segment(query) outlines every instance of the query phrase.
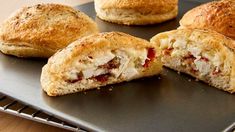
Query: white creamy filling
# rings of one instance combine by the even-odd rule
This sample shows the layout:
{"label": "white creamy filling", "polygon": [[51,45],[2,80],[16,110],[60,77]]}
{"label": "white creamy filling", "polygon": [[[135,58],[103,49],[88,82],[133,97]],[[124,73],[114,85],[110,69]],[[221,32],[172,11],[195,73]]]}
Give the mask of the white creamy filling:
{"label": "white creamy filling", "polygon": [[117,51],[117,54],[116,54],[119,59],[120,57],[120,65],[118,69],[113,69],[112,68],[111,73],[114,74],[115,77],[119,77],[122,72],[123,74],[123,71],[127,68],[130,61],[130,59],[126,54],[124,51]]}
{"label": "white creamy filling", "polygon": [[[76,70],[70,70],[68,73],[67,71],[69,79],[74,80],[72,79],[76,80],[77,78],[77,74],[80,73],[84,76],[82,80],[87,79],[101,75],[109,73],[113,75],[116,79],[120,76],[121,76],[128,79],[133,78],[133,76],[135,76],[139,74],[138,70],[135,65],[141,65],[141,66],[145,64],[145,60],[149,57],[147,57],[148,51],[147,49],[142,50],[128,49],[123,50],[121,49],[122,50],[117,50],[113,52],[108,52],[104,53],[98,57],[88,58],[87,56],[88,63],[78,62],[80,63],[74,63],[80,66],[82,65],[83,70],[80,71]],[[114,59],[117,59],[119,64],[118,63],[118,68],[109,69],[102,66],[106,64],[110,65],[108,63]],[[135,60],[138,60],[138,64],[136,64]],[[114,64],[118,62],[113,62]]]}
{"label": "white creamy filling", "polygon": [[[173,48],[174,48],[171,53],[171,57],[185,57],[190,54],[187,53],[189,53],[195,57],[196,59],[194,61],[196,68],[201,74],[201,75],[205,75],[208,74],[214,70],[213,68],[216,68],[216,71],[219,71],[220,68],[223,63],[220,53],[217,53],[213,55],[209,55],[209,54],[205,52],[203,53],[201,48],[200,47],[196,47],[192,45],[186,44],[188,43],[184,40],[179,39],[175,39],[175,41],[173,44],[169,43],[175,38],[169,38],[167,39],[161,39],[160,42],[160,48],[164,50],[165,49],[169,48],[172,44]],[[180,62],[170,62],[175,64],[173,65],[182,65],[178,63]],[[207,59],[209,60],[207,61],[202,59],[201,60],[202,56]]]}
{"label": "white creamy filling", "polygon": [[160,42],[160,48],[163,49],[170,48],[171,46],[170,41],[169,43],[169,39],[161,39]]}
{"label": "white creamy filling", "polygon": [[188,50],[194,57],[199,58],[200,55],[202,50],[200,48],[196,47],[189,47]]}
{"label": "white creamy filling", "polygon": [[136,68],[130,67],[129,67],[126,69],[125,70],[122,75],[124,78],[129,79],[130,79],[139,74],[139,73]]}
{"label": "white creamy filling", "polygon": [[184,40],[177,39],[173,44],[173,48],[179,48],[183,49],[186,48],[187,44],[188,43]]}
{"label": "white creamy filling", "polygon": [[136,50],[133,48],[131,49],[130,49],[127,51],[126,51],[129,56],[134,56],[138,57],[141,62],[140,61],[141,65],[142,65],[146,64],[145,63],[146,58],[147,60],[147,53],[148,55],[147,50]]}
{"label": "white creamy filling", "polygon": [[107,52],[105,53],[98,58],[94,58],[94,62],[95,66],[98,66],[106,64],[108,62],[114,58],[116,56],[114,54],[110,52]]}
{"label": "white creamy filling", "polygon": [[218,67],[222,64],[222,62],[221,58],[219,54],[215,54],[215,55],[212,60],[213,64]]}
{"label": "white creamy filling", "polygon": [[77,70],[73,69],[71,70],[69,71],[71,72],[67,72],[66,76],[72,80],[77,79],[77,74],[78,74]]}
{"label": "white creamy filling", "polygon": [[139,53],[139,57],[141,61],[140,60],[141,65],[144,65],[145,64],[145,60],[148,58],[147,55],[147,53],[148,55],[147,50],[143,50],[145,51]]}
{"label": "white creamy filling", "polygon": [[87,69],[82,71],[84,78],[86,79],[96,76],[101,75],[107,73],[107,70],[99,68],[100,69],[92,68],[91,69]]}
{"label": "white creamy filling", "polygon": [[196,64],[196,68],[201,74],[202,75],[206,75],[210,73],[211,71],[211,65],[207,62],[199,59],[195,59],[197,60],[194,60],[195,66]]}
{"label": "white creamy filling", "polygon": [[185,50],[173,50],[171,54],[172,57],[183,57],[187,55],[189,53]]}

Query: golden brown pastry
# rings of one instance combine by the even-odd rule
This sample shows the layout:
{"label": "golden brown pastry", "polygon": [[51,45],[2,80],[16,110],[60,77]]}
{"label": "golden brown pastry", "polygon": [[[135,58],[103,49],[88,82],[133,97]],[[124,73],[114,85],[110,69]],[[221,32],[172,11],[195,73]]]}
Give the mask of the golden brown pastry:
{"label": "golden brown pastry", "polygon": [[97,25],[93,21],[93,20],[83,13],[68,6],[56,4],[37,4],[39,5],[30,6],[21,8],[10,17],[1,25],[0,32],[0,49],[3,53],[12,55],[20,57],[49,57],[55,53],[56,51],[65,47],[70,43],[82,37],[98,32]]}
{"label": "golden brown pastry", "polygon": [[235,46],[235,41],[225,36],[214,31],[203,30],[195,29],[180,29],[171,31],[161,33],[155,36],[151,39],[151,43],[155,44],[156,46],[160,47],[161,51],[162,58],[161,59],[164,66],[168,67],[177,71],[186,73],[203,81],[213,86],[228,92],[233,93],[235,92],[235,52],[234,54]]}
{"label": "golden brown pastry", "polygon": [[95,0],[95,8],[98,17],[106,21],[120,24],[131,25],[143,25],[159,23],[172,19],[176,17],[178,13],[178,0]]}
{"label": "golden brown pastry", "polygon": [[208,3],[204,4],[193,9],[187,12],[180,21],[181,28],[190,28],[207,29],[214,30],[218,32],[234,39],[235,39],[235,0],[222,0],[220,1],[215,1]]}
{"label": "golden brown pastry", "polygon": [[151,45],[148,41],[138,38],[134,37],[130,35],[118,32],[109,32],[107,33],[102,33],[82,38],[74,42],[70,45],[61,51],[52,56],[42,70],[41,81],[42,88],[46,91],[49,96],[55,96],[78,92],[103,86],[107,85],[135,79],[148,76],[152,76],[157,74],[161,71],[162,67],[159,56],[160,53],[158,48]]}

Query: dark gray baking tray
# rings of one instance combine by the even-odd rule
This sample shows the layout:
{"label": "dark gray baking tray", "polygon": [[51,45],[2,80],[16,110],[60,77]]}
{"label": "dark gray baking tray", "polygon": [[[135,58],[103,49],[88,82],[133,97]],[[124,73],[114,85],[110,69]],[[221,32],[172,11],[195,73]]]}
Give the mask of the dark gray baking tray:
{"label": "dark gray baking tray", "polygon": [[[179,75],[174,71],[166,69],[159,76],[108,86],[99,90],[95,90],[69,95],[58,97],[49,97],[41,90],[39,80],[42,66],[46,63],[46,60],[36,59],[22,59],[0,54],[0,83],[1,85],[0,92],[12,97],[46,112],[51,113],[56,117],[79,126],[84,130],[103,131],[112,131],[116,132],[125,131],[158,131],[169,132],[174,131],[178,132],[205,131],[221,131],[235,120],[235,96],[211,87],[201,82],[197,82],[192,78],[186,75]],[[93,3],[80,6],[78,8],[94,18],[102,31],[121,31],[147,39],[160,32],[173,29],[178,26],[178,21],[182,16],[183,13],[195,6],[199,5],[201,2],[180,0],[180,10],[178,18],[158,25],[146,26],[139,26],[131,27],[118,25],[105,22],[95,17]]]}
{"label": "dark gray baking tray", "polygon": [[[12,98],[6,96],[0,93],[0,112],[4,112],[10,114],[30,120],[46,124],[57,127],[72,131],[75,131],[84,132],[83,129],[80,129],[79,126],[75,126],[64,121],[58,119],[49,114],[45,114],[43,111],[35,109],[19,101]],[[0,131],[4,131],[2,128]],[[10,123],[9,125],[11,125]],[[13,125],[12,127],[14,127]]]}

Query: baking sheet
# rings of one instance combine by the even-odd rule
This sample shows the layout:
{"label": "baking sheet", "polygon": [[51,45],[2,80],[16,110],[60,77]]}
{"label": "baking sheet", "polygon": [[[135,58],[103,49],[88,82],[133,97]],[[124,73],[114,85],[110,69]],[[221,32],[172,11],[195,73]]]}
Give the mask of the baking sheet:
{"label": "baking sheet", "polygon": [[[112,131],[116,132],[123,131],[162,131],[166,132],[177,131],[183,132],[194,131],[221,131],[235,120],[235,96],[211,87],[201,82],[197,82],[192,78],[184,74],[179,75],[172,70],[166,69],[158,76],[118,84],[105,87],[99,90],[94,90],[58,97],[49,97],[41,90],[39,81],[42,66],[46,63],[46,60],[40,59],[22,59],[6,55],[0,54],[0,92],[22,101],[39,109],[53,114],[57,117],[80,126],[84,129],[94,131]],[[178,21],[182,16],[183,13],[195,6],[201,4],[199,0],[180,0],[180,8],[179,16],[175,19],[158,25],[144,26],[135,26],[131,27],[118,25],[105,22],[95,17],[93,3],[86,4],[78,7],[76,7],[95,19],[102,31],[121,31],[143,38],[148,39],[160,32],[173,29],[178,27]]]}

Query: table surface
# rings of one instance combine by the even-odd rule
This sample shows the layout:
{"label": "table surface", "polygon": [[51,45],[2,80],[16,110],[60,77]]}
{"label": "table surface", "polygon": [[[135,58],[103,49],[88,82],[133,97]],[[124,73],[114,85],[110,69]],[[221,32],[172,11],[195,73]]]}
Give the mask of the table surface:
{"label": "table surface", "polygon": [[[30,131],[37,132],[42,132],[40,131],[47,132],[66,132],[66,130],[43,124],[25,119],[4,113],[0,112],[0,131],[3,132],[16,132],[14,131],[21,132],[32,132]],[[29,0],[12,0],[6,1],[8,2],[2,0],[1,2],[0,0],[0,22],[1,22],[5,19],[13,12],[17,9],[21,7],[26,5],[30,5],[40,3],[58,3],[74,6],[86,3],[91,1],[93,0]]]}

